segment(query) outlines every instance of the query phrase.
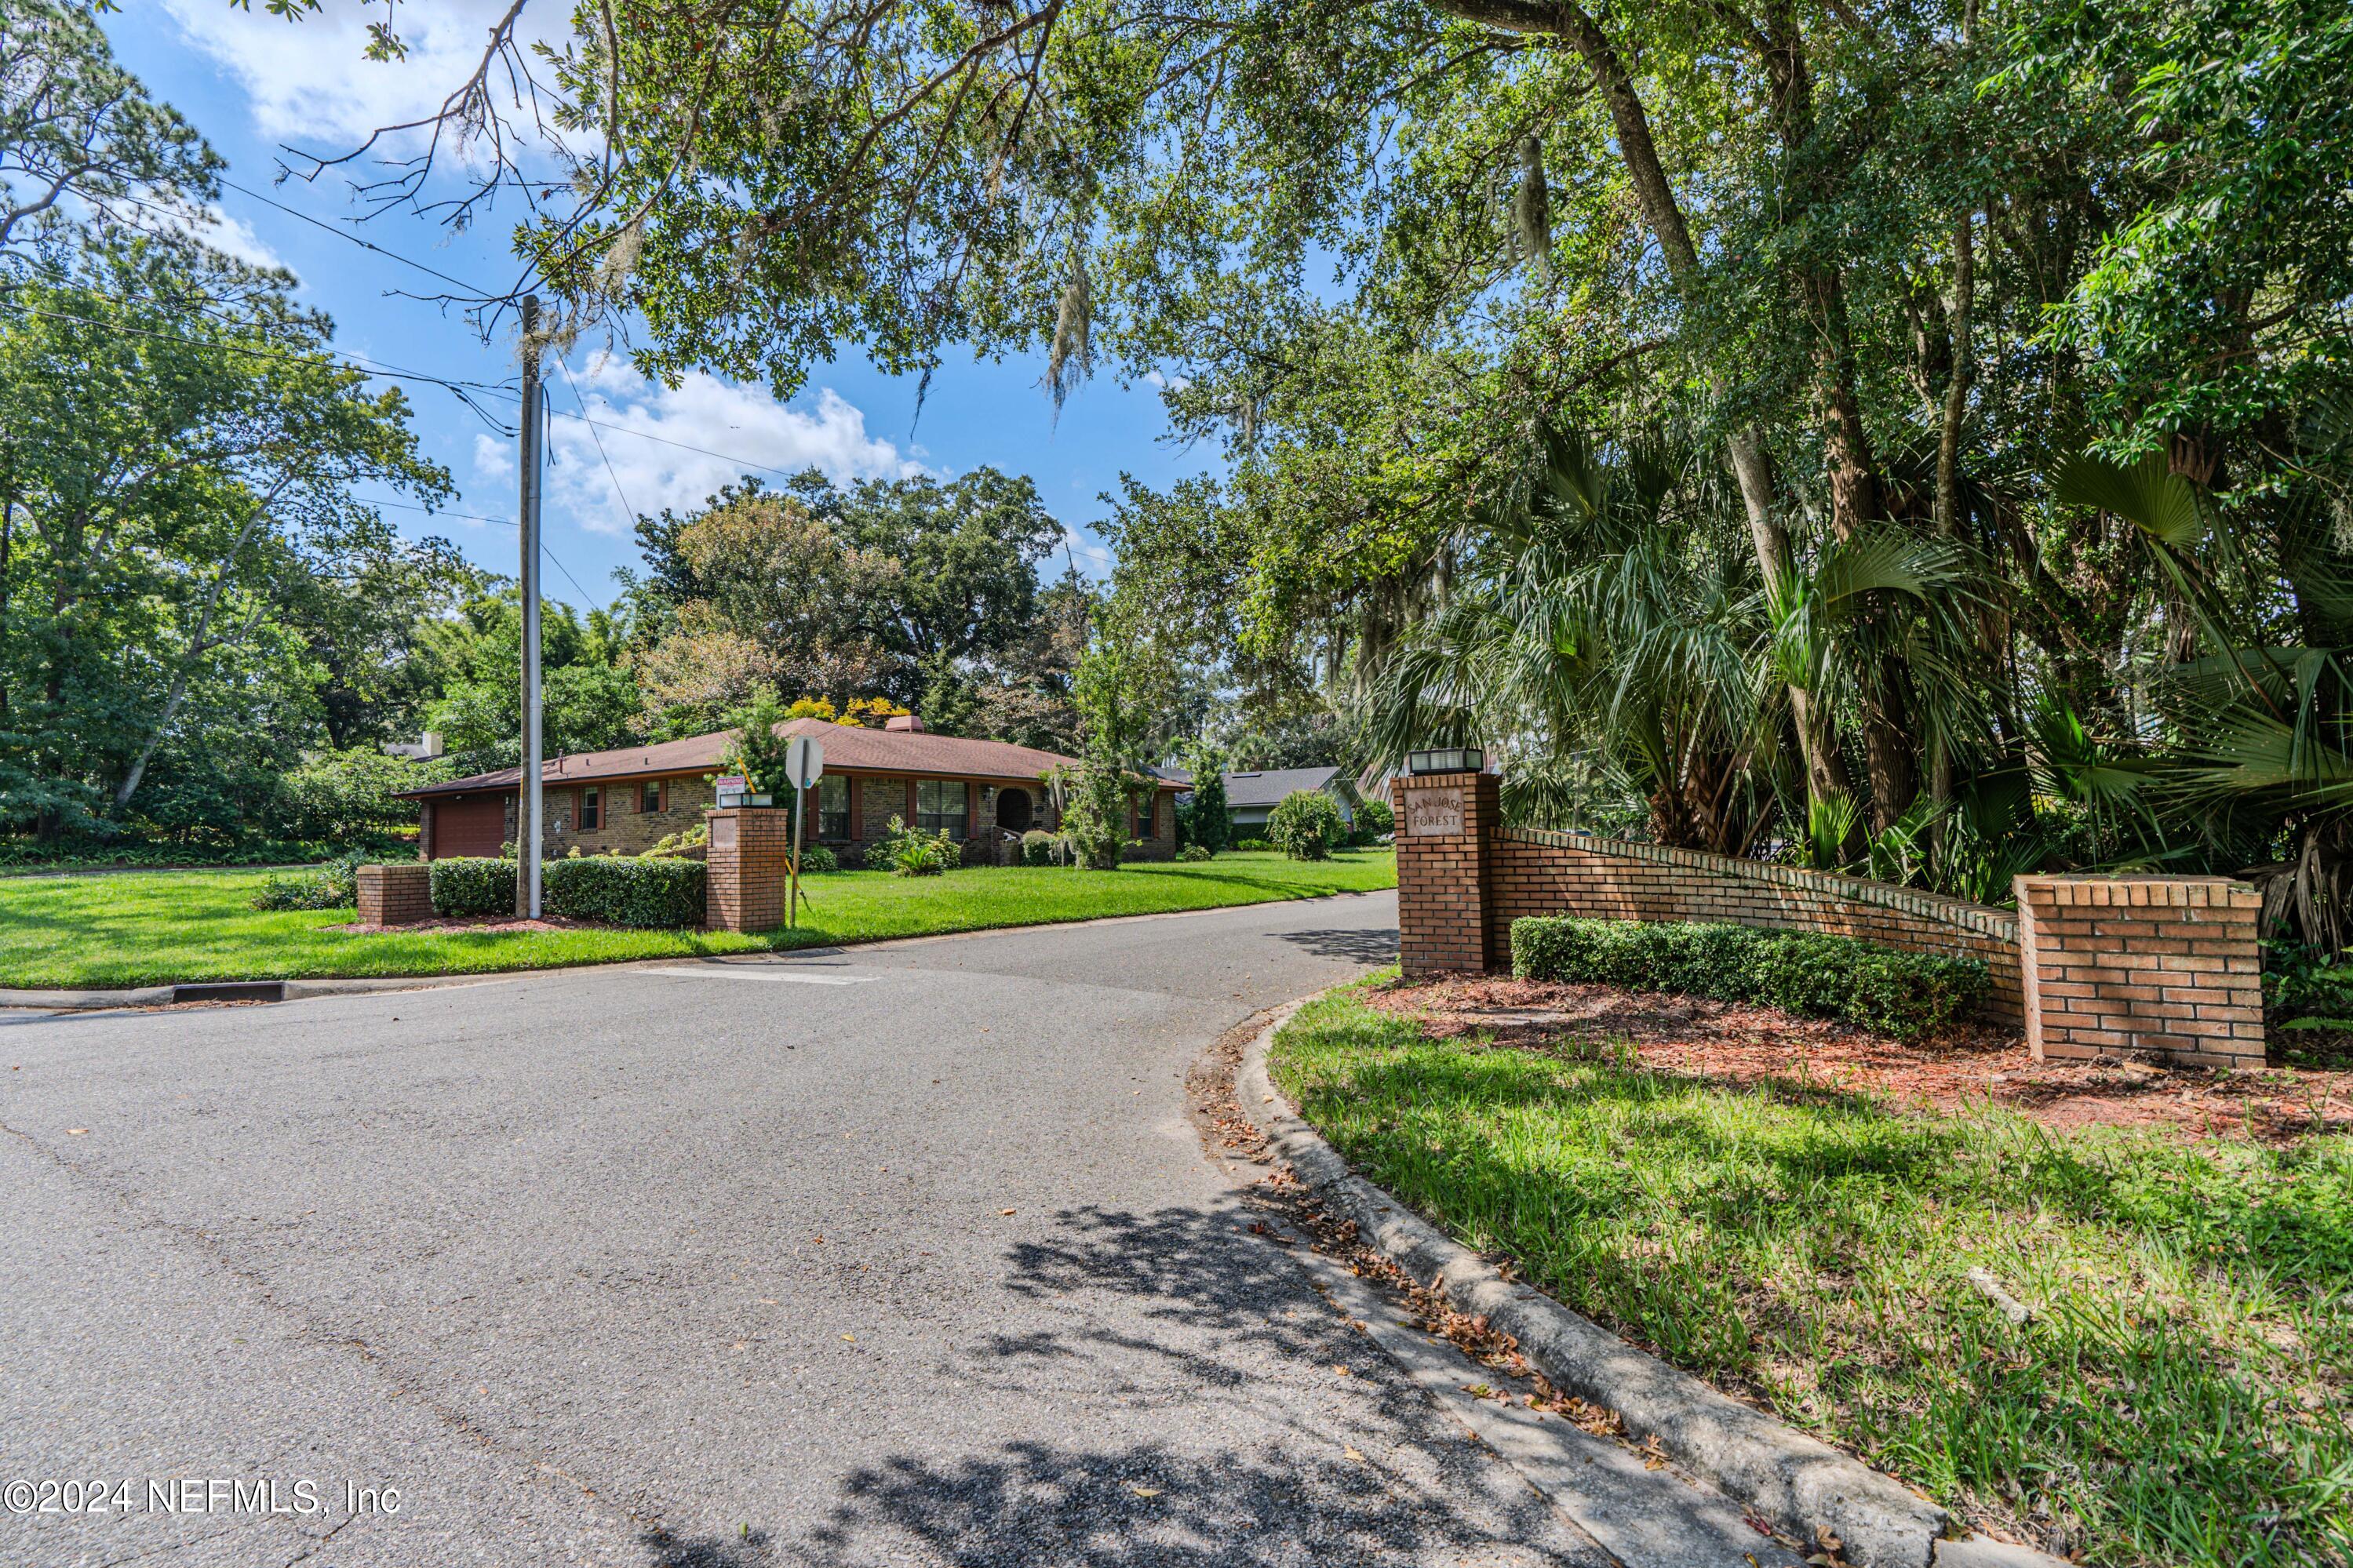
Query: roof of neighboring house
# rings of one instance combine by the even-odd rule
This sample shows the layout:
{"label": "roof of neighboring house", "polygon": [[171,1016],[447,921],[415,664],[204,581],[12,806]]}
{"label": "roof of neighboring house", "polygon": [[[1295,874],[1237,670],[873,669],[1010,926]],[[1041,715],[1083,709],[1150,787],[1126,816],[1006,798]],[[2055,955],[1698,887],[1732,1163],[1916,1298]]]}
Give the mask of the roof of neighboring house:
{"label": "roof of neighboring house", "polygon": [[[999,779],[1031,784],[1050,768],[1079,766],[1076,758],[1007,742],[907,731],[883,731],[799,718],[778,724],[779,735],[808,735],[820,741],[828,770]],[[556,786],[717,770],[734,733],[722,731],[681,740],[554,757],[543,763],[543,784]],[[520,786],[521,768],[507,768],[403,793],[401,798],[427,798]]]}
{"label": "roof of neighboring house", "polygon": [[1189,789],[1192,784],[1192,776],[1188,770],[1175,765],[1155,765],[1148,770],[1163,780],[1174,783],[1186,789]]}
{"label": "roof of neighboring house", "polygon": [[1332,784],[1339,769],[1328,767],[1228,773],[1224,775],[1228,807],[1272,806],[1295,791],[1323,791]]}

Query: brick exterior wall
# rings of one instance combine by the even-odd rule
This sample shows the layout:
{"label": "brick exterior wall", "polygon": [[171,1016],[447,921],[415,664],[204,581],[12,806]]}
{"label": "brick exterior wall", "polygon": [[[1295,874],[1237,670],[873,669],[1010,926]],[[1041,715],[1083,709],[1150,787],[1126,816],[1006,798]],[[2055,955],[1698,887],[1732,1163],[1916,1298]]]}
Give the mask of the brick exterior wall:
{"label": "brick exterior wall", "polygon": [[2222,879],[2019,877],[2021,960],[2031,978],[2024,1014],[2028,1041],[2037,1058],[2089,1058],[2119,1051],[2158,1054],[2177,1062],[2214,1067],[2261,1067],[2265,1058],[2258,942],[2259,895],[2249,886]]}
{"label": "brick exterior wall", "polygon": [[707,812],[711,841],[707,858],[706,928],[733,931],[770,931],[784,924],[792,815],[789,807],[731,807]]}
{"label": "brick exterior wall", "polygon": [[372,926],[403,925],[428,921],[434,918],[430,891],[430,867],[421,861],[384,865],[362,865],[356,871],[358,923]]}
{"label": "brick exterior wall", "polygon": [[1651,845],[1505,828],[1497,816],[1494,776],[1443,773],[1395,780],[1402,969],[1409,976],[1500,969],[1508,963],[1510,923],[1528,915],[1720,922],[1840,934],[1909,951],[1979,957],[1988,963],[1992,981],[1982,1012],[1989,1021],[2023,1026],[2037,1056],[2087,1058],[2126,1051],[2193,1066],[2259,1066],[2265,1058],[2257,943],[2260,897],[2248,886],[2223,879],[2020,877],[2017,913],[1879,882]]}
{"label": "brick exterior wall", "polygon": [[581,802],[586,786],[550,776],[542,785],[547,858],[563,858],[576,846],[583,855],[640,854],[662,838],[685,830],[702,822],[714,797],[712,785],[700,774],[663,778],[659,809],[650,814],[639,810],[642,780],[599,784],[600,824],[596,831],[579,831]]}

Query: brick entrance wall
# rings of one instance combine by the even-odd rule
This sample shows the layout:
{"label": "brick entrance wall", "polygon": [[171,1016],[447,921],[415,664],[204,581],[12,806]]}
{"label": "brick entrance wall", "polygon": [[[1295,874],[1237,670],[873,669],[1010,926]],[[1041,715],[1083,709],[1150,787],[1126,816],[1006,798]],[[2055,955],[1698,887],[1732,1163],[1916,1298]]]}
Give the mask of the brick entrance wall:
{"label": "brick entrance wall", "polygon": [[379,865],[364,865],[356,868],[357,923],[369,926],[389,926],[422,922],[434,918],[430,889],[431,868],[421,861]]}
{"label": "brick entrance wall", "polygon": [[790,807],[728,807],[707,812],[710,837],[707,855],[706,927],[737,932],[767,931],[784,925],[791,832]]}
{"label": "brick entrance wall", "polygon": [[2248,885],[2221,879],[2021,877],[2017,883],[2021,921],[2021,958],[2030,974],[2025,1021],[2029,1042],[2038,1057],[2090,1058],[2113,1051],[2159,1052],[2177,1061],[2213,1067],[2260,1067],[2265,1059],[2257,923],[2261,897]]}
{"label": "brick entrance wall", "polygon": [[1902,950],[1982,958],[1992,978],[1982,1013],[1989,1022],[2023,1027],[2037,1056],[2155,1055],[2189,1065],[2260,1065],[2264,1050],[2256,937],[2259,898],[2248,886],[2221,879],[2021,877],[2016,912],[1879,882],[1654,845],[1503,827],[1493,774],[1452,773],[1398,778],[1391,787],[1397,816],[1401,966],[1409,976],[1499,969],[1508,963],[1511,922],[1533,915],[1729,923],[1850,936]]}

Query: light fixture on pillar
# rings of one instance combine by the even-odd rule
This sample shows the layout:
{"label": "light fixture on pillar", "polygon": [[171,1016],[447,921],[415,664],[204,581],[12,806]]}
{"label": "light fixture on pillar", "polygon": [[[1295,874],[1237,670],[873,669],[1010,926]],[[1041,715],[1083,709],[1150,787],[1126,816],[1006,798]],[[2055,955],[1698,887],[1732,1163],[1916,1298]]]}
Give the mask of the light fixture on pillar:
{"label": "light fixture on pillar", "polygon": [[1472,747],[1416,751],[1409,752],[1406,771],[1410,774],[1423,774],[1481,772],[1484,764],[1483,750]]}

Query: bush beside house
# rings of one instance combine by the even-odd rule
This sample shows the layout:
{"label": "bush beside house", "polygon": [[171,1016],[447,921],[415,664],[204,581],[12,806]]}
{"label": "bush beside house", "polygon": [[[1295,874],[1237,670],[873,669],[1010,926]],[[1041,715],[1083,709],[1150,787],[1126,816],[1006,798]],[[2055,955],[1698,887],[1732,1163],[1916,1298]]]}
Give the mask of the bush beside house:
{"label": "bush beside house", "polygon": [[1290,793],[1269,813],[1268,826],[1270,838],[1292,859],[1320,860],[1328,858],[1333,849],[1346,838],[1346,827],[1336,801],[1324,792],[1302,790]]}

